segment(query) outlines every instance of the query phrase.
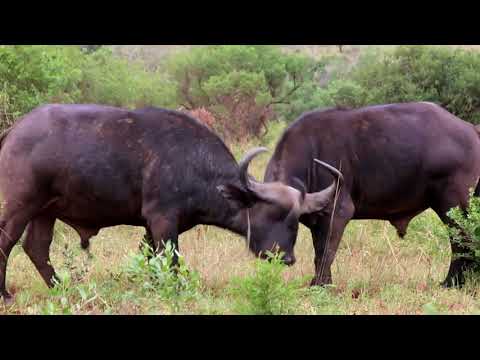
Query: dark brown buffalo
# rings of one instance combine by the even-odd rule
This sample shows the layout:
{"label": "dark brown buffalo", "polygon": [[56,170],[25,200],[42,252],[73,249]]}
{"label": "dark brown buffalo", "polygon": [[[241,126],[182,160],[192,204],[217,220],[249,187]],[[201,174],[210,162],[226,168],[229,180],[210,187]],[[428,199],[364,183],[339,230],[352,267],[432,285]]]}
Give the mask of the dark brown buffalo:
{"label": "dark brown buffalo", "polygon": [[[49,261],[49,251],[56,218],[72,226],[80,235],[82,246],[87,247],[90,238],[102,228],[122,224],[144,226],[157,252],[162,249],[162,241],[171,240],[176,246],[178,235],[199,224],[209,224],[228,229],[242,235],[247,234],[247,209],[260,202],[289,213],[310,202],[318,207],[326,205],[333,195],[333,185],[305,200],[297,189],[278,183],[267,184],[258,182],[247,174],[248,163],[263,149],[256,149],[248,153],[239,166],[225,144],[204,125],[183,113],[155,108],[147,108],[135,111],[98,105],[46,105],[36,109],[19,120],[14,127],[1,137],[0,164],[0,189],[4,201],[0,222],[0,297],[10,298],[5,286],[6,269],[9,253],[27,227],[27,233],[23,247],[47,284],[52,287],[55,272]],[[273,247],[272,243],[257,236],[252,236],[249,248],[258,255]],[[273,219],[262,227],[263,233],[284,226],[283,219]],[[293,263],[289,247],[280,242],[277,247],[285,253],[284,262]]]}
{"label": "dark brown buffalo", "polygon": [[[264,180],[268,182],[278,182],[311,192],[316,192],[330,184],[332,178],[316,165],[315,158],[320,159],[340,170],[344,176],[344,184],[340,188],[331,227],[330,222],[333,203],[317,214],[307,211],[295,219],[290,218],[290,231],[285,234],[278,234],[279,238],[287,238],[294,242],[297,234],[298,220],[311,230],[315,252],[315,277],[311,284],[318,285],[331,283],[331,267],[346,224],[353,219],[378,219],[390,221],[397,229],[399,235],[404,237],[410,219],[429,208],[433,209],[444,223],[450,223],[446,213],[450,208],[460,205],[463,209],[467,206],[469,189],[476,186],[480,173],[480,145],[479,134],[474,126],[456,117],[439,106],[431,103],[420,102],[374,106],[351,110],[337,108],[305,113],[284,132],[267,167]],[[464,283],[463,272],[471,263],[464,257],[452,257],[449,272],[443,284],[447,286]],[[254,220],[253,229],[270,219],[281,217],[276,209],[259,203],[252,211]],[[457,255],[466,251],[451,241],[452,254]],[[326,243],[330,229],[331,237]]]}

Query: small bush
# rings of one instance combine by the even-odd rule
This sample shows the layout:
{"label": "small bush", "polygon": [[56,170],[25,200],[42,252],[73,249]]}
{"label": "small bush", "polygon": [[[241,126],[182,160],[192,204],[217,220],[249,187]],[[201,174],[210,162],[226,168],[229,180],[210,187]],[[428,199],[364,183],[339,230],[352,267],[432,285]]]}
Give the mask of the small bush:
{"label": "small bush", "polygon": [[[106,304],[97,291],[97,285],[95,282],[91,282],[83,284],[76,283],[69,272],[65,271],[62,271],[58,274],[59,278],[54,280],[55,286],[49,290],[50,299],[47,300],[45,304],[41,305],[37,312],[43,315],[54,315],[58,314],[65,315],[70,315],[84,311],[92,302],[100,300],[104,306]],[[108,304],[103,310],[108,311]]]}
{"label": "small bush", "polygon": [[265,315],[290,314],[295,313],[299,305],[303,278],[288,282],[284,280],[282,275],[286,268],[281,259],[280,255],[275,255],[269,254],[270,261],[256,259],[256,270],[253,275],[242,278],[234,278],[229,292],[236,297],[235,309],[240,314]]}
{"label": "small bush", "polygon": [[48,291],[53,299],[54,300],[48,300],[46,304],[41,308],[40,312],[44,315],[49,315],[58,314],[69,315],[73,314],[74,310],[74,305],[71,300],[72,295],[74,291],[72,284],[72,278],[68,272],[61,271],[58,275],[59,279],[54,279],[55,286]]}
{"label": "small bush", "polygon": [[273,149],[288,125],[285,121],[272,121],[268,127],[268,131],[264,138],[262,139],[262,143],[266,146],[271,149]]}
{"label": "small bush", "polygon": [[173,86],[168,82],[163,74],[158,71],[147,71],[144,64],[140,62],[130,62],[123,58],[114,55],[110,49],[106,48],[102,48],[89,55],[84,55],[83,77],[80,85],[82,92],[82,101],[95,103],[134,108],[148,106],[171,107],[175,107],[176,103],[174,102],[175,90]]}
{"label": "small bush", "polygon": [[[455,242],[456,242],[467,250],[466,253],[457,255],[473,260],[474,264],[474,268],[476,271],[480,270],[480,198],[473,195],[473,189],[470,193],[469,204],[465,212],[459,207],[454,208],[449,211],[448,215],[455,223],[459,227],[449,226],[449,232]],[[466,241],[462,235],[463,232],[470,241]]]}
{"label": "small bush", "polygon": [[200,279],[198,273],[189,270],[185,263],[184,258],[177,253],[178,259],[178,265],[174,268],[173,263],[174,255],[176,251],[172,246],[171,242],[167,242],[163,251],[159,254],[155,255],[153,249],[146,243],[142,244],[140,253],[130,255],[129,261],[125,271],[126,275],[131,281],[141,284],[144,292],[157,295],[161,299],[171,303],[175,311],[178,311],[181,305],[188,301],[195,300],[199,294],[200,284]]}
{"label": "small bush", "polygon": [[314,286],[307,290],[308,297],[310,301],[314,307],[316,314],[333,314],[338,315],[343,313],[340,305],[343,300],[338,296],[330,289],[328,287]]}
{"label": "small bush", "polygon": [[423,314],[426,315],[440,315],[441,313],[441,311],[439,310],[437,305],[433,302],[429,302],[429,303],[424,304],[423,309]]}
{"label": "small bush", "polygon": [[11,103],[10,97],[6,89],[6,83],[2,91],[0,88],[0,135],[13,124],[15,120],[20,114],[18,111],[15,111]]}

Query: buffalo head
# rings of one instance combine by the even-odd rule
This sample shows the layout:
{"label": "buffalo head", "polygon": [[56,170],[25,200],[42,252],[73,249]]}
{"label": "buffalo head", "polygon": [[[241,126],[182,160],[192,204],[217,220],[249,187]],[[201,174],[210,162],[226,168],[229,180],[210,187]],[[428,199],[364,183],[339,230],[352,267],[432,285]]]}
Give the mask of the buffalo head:
{"label": "buffalo head", "polygon": [[[243,212],[242,223],[248,223],[249,234],[247,235],[250,250],[261,258],[266,258],[267,251],[283,253],[283,261],[288,265],[292,265],[295,261],[294,250],[299,224],[299,218],[303,215],[322,211],[334,198],[337,186],[335,181],[327,188],[319,192],[307,193],[305,185],[298,179],[292,179],[297,184],[297,188],[278,182],[259,182],[248,174],[248,167],[253,158],[263,152],[268,151],[264,148],[256,148],[249,151],[239,163],[240,173],[240,184],[228,184],[217,187],[227,199],[241,203],[244,207],[251,208],[247,213]],[[324,166],[342,181],[344,177],[338,170],[325,163],[315,159],[316,162]]]}

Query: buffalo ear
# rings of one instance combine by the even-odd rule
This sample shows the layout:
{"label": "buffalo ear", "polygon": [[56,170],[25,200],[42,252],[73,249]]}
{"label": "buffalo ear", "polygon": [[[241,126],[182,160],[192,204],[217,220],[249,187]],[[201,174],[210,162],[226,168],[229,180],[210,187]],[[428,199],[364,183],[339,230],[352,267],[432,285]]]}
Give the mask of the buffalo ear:
{"label": "buffalo ear", "polygon": [[221,185],[217,186],[217,189],[226,199],[238,202],[243,207],[249,207],[253,206],[256,200],[252,195],[252,193],[242,187],[232,184]]}

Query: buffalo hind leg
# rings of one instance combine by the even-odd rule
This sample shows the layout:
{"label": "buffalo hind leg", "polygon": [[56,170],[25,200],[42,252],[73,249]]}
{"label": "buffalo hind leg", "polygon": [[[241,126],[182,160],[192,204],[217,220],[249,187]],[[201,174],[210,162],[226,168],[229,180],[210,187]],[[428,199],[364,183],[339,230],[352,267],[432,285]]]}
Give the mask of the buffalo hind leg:
{"label": "buffalo hind leg", "polygon": [[31,218],[31,214],[27,209],[23,211],[17,211],[12,214],[7,209],[5,212],[6,214],[0,222],[0,297],[3,297],[5,301],[11,300],[11,296],[6,289],[6,272],[9,255],[13,247],[17,242],[19,240]]}
{"label": "buffalo hind leg", "polygon": [[49,252],[51,243],[53,239],[53,230],[56,219],[54,217],[46,215],[38,216],[32,220],[28,226],[27,235],[23,245],[24,250],[33,263],[47,285],[49,287],[54,287],[54,279],[58,279],[58,278],[53,267],[50,263]]}
{"label": "buffalo hind leg", "polygon": [[[470,269],[471,269],[474,263],[472,259],[461,255],[470,253],[470,251],[467,246],[462,245],[450,237],[451,253],[451,260],[447,276],[441,284],[444,288],[455,287],[461,287],[464,285],[465,281],[464,273]],[[448,217],[445,212],[438,212],[436,211],[443,223],[447,226],[455,227],[459,229],[462,237],[462,242],[466,242],[471,241],[461,228]]]}
{"label": "buffalo hind leg", "polygon": [[[461,192],[456,189],[458,188],[444,188],[435,204],[432,208],[446,226],[452,226],[458,228],[462,237],[463,244],[468,244],[471,240],[457,224],[453,220],[448,217],[447,212],[452,208],[458,206],[464,211],[466,211],[468,204],[468,196],[467,192]],[[464,272],[472,268],[473,260],[461,255],[464,254],[468,254],[470,251],[467,246],[462,245],[450,237],[450,242],[452,254],[450,266],[446,278],[441,284],[444,287],[461,287],[465,281]]]}
{"label": "buffalo hind leg", "polygon": [[346,226],[354,214],[354,207],[349,197],[343,200],[341,204],[337,204],[337,209],[333,219],[331,235],[328,241],[330,219],[330,215],[322,216],[316,224],[311,227],[312,236],[315,253],[315,275],[311,283],[312,286],[319,285],[319,286],[332,284],[331,266],[335,258],[335,256]]}

